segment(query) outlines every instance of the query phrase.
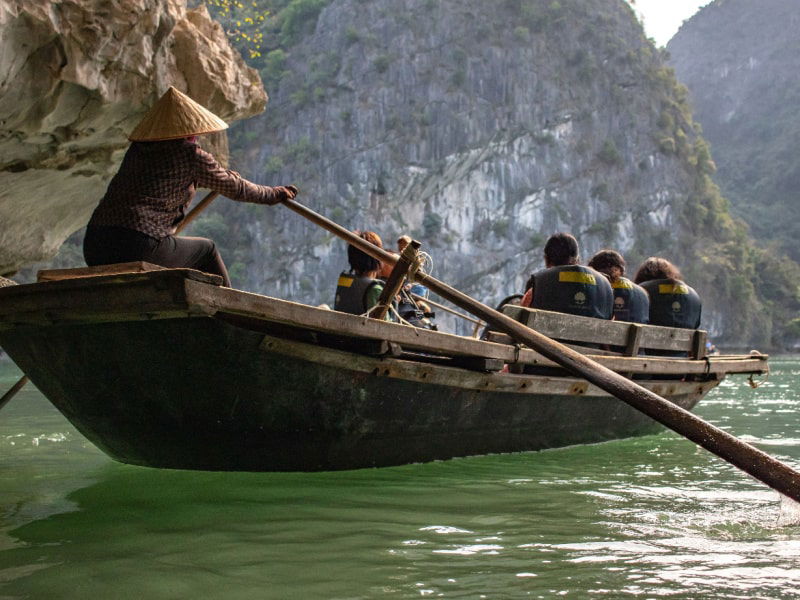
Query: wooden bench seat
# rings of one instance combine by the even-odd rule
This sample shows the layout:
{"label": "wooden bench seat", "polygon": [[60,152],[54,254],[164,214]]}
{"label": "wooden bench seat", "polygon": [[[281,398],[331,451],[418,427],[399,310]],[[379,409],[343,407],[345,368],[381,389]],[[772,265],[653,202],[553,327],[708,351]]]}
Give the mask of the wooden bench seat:
{"label": "wooden bench seat", "polygon": [[[583,346],[587,353],[596,353],[596,346],[600,345],[610,347],[604,351],[623,356],[636,356],[642,353],[685,353],[689,358],[700,359],[705,358],[707,333],[702,330],[683,329],[617,321],[611,321],[523,307],[507,305],[503,309],[504,313],[531,328],[549,337],[574,346]],[[491,341],[498,342],[505,341],[497,334],[492,334]],[[508,343],[512,343],[510,337],[506,336]],[[587,344],[595,346],[590,348]]]}
{"label": "wooden bench seat", "polygon": [[[37,282],[63,281],[63,280],[105,276],[120,275],[169,270],[165,267],[142,261],[133,261],[135,262],[119,263],[89,267],[62,269],[42,270],[37,273]],[[180,269],[194,280],[215,285],[222,286],[223,280],[221,276],[202,272],[194,269]]]}

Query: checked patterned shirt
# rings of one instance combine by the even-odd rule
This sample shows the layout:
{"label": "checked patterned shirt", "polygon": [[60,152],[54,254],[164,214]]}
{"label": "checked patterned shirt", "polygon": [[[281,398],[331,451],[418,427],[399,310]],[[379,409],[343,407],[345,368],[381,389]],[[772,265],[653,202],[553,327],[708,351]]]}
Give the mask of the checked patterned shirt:
{"label": "checked patterned shirt", "polygon": [[212,155],[204,151],[193,141],[182,139],[156,142],[133,142],[127,152],[117,173],[112,179],[105,194],[90,219],[89,226],[114,226],[128,228],[158,239],[171,235],[184,216],[187,207],[194,196],[196,187],[208,188],[236,201],[264,204],[275,204],[282,199],[280,192],[271,187],[254,184],[244,179],[238,174],[219,165]]}

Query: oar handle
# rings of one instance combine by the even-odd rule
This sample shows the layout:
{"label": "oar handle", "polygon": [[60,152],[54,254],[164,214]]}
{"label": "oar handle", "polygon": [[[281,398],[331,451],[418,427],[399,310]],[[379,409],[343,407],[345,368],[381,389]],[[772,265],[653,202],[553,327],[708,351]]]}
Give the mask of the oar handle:
{"label": "oar handle", "polygon": [[[581,354],[481,303],[429,275],[416,271],[414,278],[445,299],[483,320],[497,330],[507,333],[516,341],[526,345],[573,373],[586,379],[595,385],[732,464],[781,493],[800,503],[800,473],[755,447],[706,422],[699,417]],[[380,261],[394,265],[398,258],[293,200],[285,200],[284,205]]]}
{"label": "oar handle", "polygon": [[212,190],[191,210],[177,226],[175,233],[176,235],[189,225],[218,195],[219,197],[219,192]]}

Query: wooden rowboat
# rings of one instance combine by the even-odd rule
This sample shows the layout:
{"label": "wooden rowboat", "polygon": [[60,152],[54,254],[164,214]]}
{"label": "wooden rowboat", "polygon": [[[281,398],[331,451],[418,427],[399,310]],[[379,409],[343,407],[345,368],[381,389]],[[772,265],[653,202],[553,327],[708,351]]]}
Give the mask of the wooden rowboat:
{"label": "wooden rowboat", "polygon": [[[39,283],[0,288],[0,345],[53,404],[87,438],[114,459],[132,464],[166,468],[251,471],[330,470],[394,465],[481,454],[526,451],[611,440],[659,431],[660,424],[527,348],[516,346],[502,334],[485,341],[405,326],[221,287],[220,278],[186,269],[164,269],[140,262],[99,268],[42,272]],[[611,322],[511,307],[513,317],[592,356],[598,362],[689,410],[728,374],[762,374],[769,371],[765,354],[705,357],[705,332]],[[685,352],[687,357],[651,356],[655,352]]]}

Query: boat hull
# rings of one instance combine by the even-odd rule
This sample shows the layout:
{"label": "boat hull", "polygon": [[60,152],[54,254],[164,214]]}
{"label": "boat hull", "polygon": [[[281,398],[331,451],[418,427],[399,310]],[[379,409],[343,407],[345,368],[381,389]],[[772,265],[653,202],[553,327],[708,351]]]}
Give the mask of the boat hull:
{"label": "boat hull", "polygon": [[[314,471],[386,466],[482,454],[527,451],[604,441],[656,432],[661,427],[645,415],[583,381],[575,378],[471,372],[458,368],[388,357],[373,357],[275,337],[215,318],[204,316],[111,322],[20,326],[0,332],[0,343],[49,400],[90,440],[110,456],[125,463],[164,468],[249,471]],[[642,381],[644,385],[689,410],[718,382]]]}

